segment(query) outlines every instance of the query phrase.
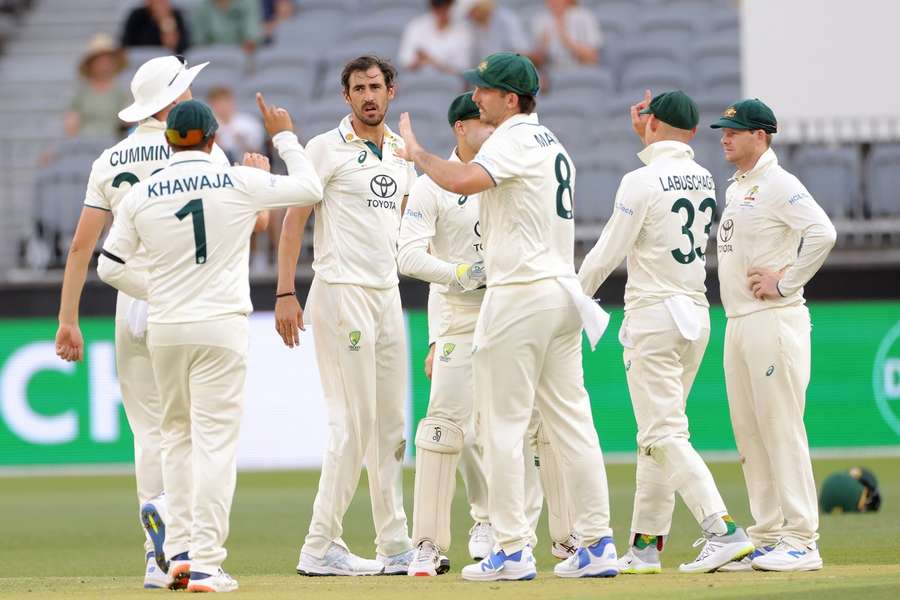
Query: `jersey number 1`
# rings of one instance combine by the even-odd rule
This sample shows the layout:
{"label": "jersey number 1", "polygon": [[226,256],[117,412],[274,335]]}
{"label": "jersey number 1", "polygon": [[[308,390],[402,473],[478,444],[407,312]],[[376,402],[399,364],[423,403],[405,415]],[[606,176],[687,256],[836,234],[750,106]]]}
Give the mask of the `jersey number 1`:
{"label": "jersey number 1", "polygon": [[181,221],[190,214],[192,218],[195,246],[195,259],[197,264],[205,264],[207,256],[206,250],[207,246],[203,205],[202,199],[195,199],[190,201],[174,214]]}
{"label": "jersey number 1", "polygon": [[[697,258],[704,259],[704,249],[700,246],[695,247],[695,240],[691,228],[693,224],[695,216],[695,211],[692,203],[686,198],[680,198],[676,200],[671,209],[672,212],[677,214],[684,210],[686,214],[685,222],[680,231],[688,238],[690,247],[689,251],[685,253],[679,248],[671,250],[671,254],[676,261],[682,264],[690,264]],[[701,202],[698,208],[699,212],[709,212],[709,220],[704,229],[707,238],[704,239],[704,245],[708,237],[715,208],[715,199],[707,197]]]}

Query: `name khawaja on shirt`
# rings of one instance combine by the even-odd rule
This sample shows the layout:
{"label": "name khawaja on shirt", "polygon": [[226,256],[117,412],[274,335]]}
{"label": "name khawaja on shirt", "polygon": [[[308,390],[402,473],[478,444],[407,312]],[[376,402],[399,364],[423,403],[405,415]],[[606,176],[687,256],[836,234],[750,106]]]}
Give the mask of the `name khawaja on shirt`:
{"label": "name khawaja on shirt", "polygon": [[234,184],[227,173],[218,173],[211,177],[204,175],[200,175],[156,182],[148,186],[148,197],[151,198],[168,195],[173,195],[179,193],[209,189],[234,188]]}

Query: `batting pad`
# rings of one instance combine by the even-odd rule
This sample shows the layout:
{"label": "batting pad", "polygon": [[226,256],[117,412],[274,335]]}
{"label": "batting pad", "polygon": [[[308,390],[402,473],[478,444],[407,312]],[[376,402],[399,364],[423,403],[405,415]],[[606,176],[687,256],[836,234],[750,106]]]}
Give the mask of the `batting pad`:
{"label": "batting pad", "polygon": [[543,423],[538,427],[537,436],[537,450],[539,461],[538,471],[548,510],[548,522],[550,535],[553,541],[560,542],[565,542],[573,531],[571,509],[567,492],[558,457],[550,441]]}
{"label": "batting pad", "polygon": [[413,540],[415,545],[424,540],[430,540],[443,551],[449,548],[451,539],[450,524],[451,504],[455,489],[456,469],[464,443],[464,432],[458,425],[446,419],[431,417],[426,417],[420,421],[416,435],[416,464],[413,521]]}

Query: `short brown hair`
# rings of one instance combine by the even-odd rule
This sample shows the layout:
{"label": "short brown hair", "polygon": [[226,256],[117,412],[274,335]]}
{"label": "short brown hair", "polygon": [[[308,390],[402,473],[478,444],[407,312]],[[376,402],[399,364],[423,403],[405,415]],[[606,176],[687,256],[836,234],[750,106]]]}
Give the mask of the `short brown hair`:
{"label": "short brown hair", "polygon": [[208,91],[207,96],[207,100],[211,102],[216,100],[222,97],[228,96],[233,97],[234,95],[233,91],[228,86],[217,85],[219,86],[214,86]]}
{"label": "short brown hair", "polygon": [[518,95],[518,102],[519,112],[522,114],[530,114],[534,112],[536,107],[536,100],[534,96],[528,95]]}
{"label": "short brown hair", "polygon": [[349,61],[344,67],[341,76],[341,81],[342,87],[345,93],[349,93],[349,79],[352,74],[359,71],[365,72],[375,65],[381,70],[384,77],[386,87],[390,88],[394,87],[394,82],[397,72],[395,67],[387,60],[374,55],[364,55]]}

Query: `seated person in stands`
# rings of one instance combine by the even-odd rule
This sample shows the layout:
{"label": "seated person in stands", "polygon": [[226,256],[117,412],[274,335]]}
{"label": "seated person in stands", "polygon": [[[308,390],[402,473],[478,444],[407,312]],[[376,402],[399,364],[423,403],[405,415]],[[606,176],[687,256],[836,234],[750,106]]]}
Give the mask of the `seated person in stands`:
{"label": "seated person in stands", "polygon": [[146,0],[145,6],[136,8],[131,12],[126,20],[121,40],[122,48],[141,46],[163,47],[176,54],[182,54],[190,44],[189,34],[185,20],[180,10],[171,6],[170,0]]}
{"label": "seated person in stands", "polygon": [[538,14],[533,20],[532,27],[535,44],[531,57],[538,67],[554,69],[582,65],[593,65],[599,63],[599,51],[602,44],[602,33],[594,15],[588,8],[577,5],[577,0],[545,0],[547,8]]}
{"label": "seated person in stands", "polygon": [[263,31],[262,8],[260,0],[201,0],[194,10],[192,16],[192,40],[195,46],[219,44],[241,46],[248,54],[253,52],[263,39]]}
{"label": "seated person in stands", "polygon": [[459,0],[459,13],[463,18],[467,19],[473,35],[473,46],[471,64],[477,64],[482,58],[498,52],[509,51],[527,55],[531,49],[531,43],[518,17],[511,9],[497,6],[497,0]]}
{"label": "seated person in stands", "polygon": [[473,41],[471,31],[467,23],[462,19],[453,19],[452,10],[453,0],[430,0],[430,11],[410,21],[404,30],[398,53],[398,60],[401,67],[410,71],[414,71],[429,67],[445,73],[458,74],[470,67]]}
{"label": "seated person in stands", "polygon": [[79,66],[80,78],[74,96],[64,117],[64,128],[67,136],[85,135],[102,137],[119,136],[122,132],[122,124],[117,116],[119,108],[130,101],[130,96],[126,89],[118,83],[117,76],[125,67],[125,58],[123,52],[109,35],[100,33],[94,36],[91,40]]}
{"label": "seated person in stands", "polygon": [[296,0],[262,0],[264,27],[264,40],[266,44],[274,42],[278,26],[285,21],[293,19],[296,14]]}

